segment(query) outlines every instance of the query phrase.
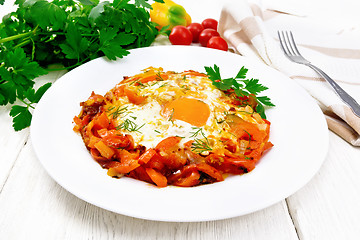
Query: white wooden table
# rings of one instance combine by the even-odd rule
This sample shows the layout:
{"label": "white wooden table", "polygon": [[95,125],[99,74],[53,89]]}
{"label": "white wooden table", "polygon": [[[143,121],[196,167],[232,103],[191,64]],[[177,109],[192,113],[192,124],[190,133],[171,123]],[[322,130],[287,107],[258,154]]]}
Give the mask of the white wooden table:
{"label": "white wooden table", "polygon": [[[308,184],[290,197],[266,209],[248,215],[225,220],[193,223],[176,223],[158,222],[138,219],[117,214],[107,211],[81,200],[65,190],[52,179],[47,174],[34,154],[28,129],[18,132],[13,131],[9,114],[10,107],[0,107],[0,239],[137,239],[287,239],[360,239],[360,148],[353,147],[334,134],[330,132],[329,152],[320,170]],[[201,11],[206,5],[204,0],[200,2],[187,0],[177,0],[185,6],[194,3],[191,9],[200,18],[207,17],[206,11]],[[45,77],[45,80],[54,80],[59,76],[55,73]]]}

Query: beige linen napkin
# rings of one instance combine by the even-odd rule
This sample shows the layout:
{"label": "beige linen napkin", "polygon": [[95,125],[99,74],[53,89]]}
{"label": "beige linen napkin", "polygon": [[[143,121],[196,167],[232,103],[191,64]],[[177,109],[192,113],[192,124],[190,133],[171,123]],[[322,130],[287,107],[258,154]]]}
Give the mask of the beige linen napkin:
{"label": "beige linen napkin", "polygon": [[308,21],[305,17],[274,10],[262,9],[259,5],[242,0],[228,2],[222,10],[219,22],[219,32],[239,54],[256,59],[282,72],[305,88],[311,96],[315,98],[325,115],[329,129],[354,146],[360,146],[360,119],[352,111],[333,91],[329,85],[308,67],[294,63],[287,59],[281,49],[277,35],[277,30],[291,30],[303,56],[319,67],[331,77],[360,104],[360,37],[354,38],[342,33],[335,33],[329,30],[329,26],[324,27],[317,22]]}

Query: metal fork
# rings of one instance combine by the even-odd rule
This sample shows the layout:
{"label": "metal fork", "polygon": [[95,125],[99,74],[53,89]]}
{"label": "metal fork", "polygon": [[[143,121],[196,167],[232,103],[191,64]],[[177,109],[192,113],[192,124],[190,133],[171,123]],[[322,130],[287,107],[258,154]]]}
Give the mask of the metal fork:
{"label": "metal fork", "polygon": [[278,36],[280,41],[281,47],[287,57],[292,61],[296,63],[303,64],[311,68],[327,81],[341,99],[351,108],[355,115],[360,116],[360,105],[333,80],[327,74],[317,67],[313,65],[307,60],[302,56],[298,50],[291,31],[278,31]]}

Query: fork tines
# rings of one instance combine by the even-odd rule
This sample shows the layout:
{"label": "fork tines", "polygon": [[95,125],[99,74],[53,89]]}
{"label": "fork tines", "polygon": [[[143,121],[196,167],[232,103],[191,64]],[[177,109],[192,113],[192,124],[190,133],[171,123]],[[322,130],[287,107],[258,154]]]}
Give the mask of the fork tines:
{"label": "fork tines", "polygon": [[281,46],[286,55],[292,56],[301,55],[296,46],[293,35],[291,31],[278,31],[278,34]]}

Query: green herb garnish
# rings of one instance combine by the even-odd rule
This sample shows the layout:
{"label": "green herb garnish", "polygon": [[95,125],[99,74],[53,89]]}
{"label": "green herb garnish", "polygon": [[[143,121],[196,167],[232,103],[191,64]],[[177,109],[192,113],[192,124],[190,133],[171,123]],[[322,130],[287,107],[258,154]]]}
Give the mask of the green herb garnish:
{"label": "green herb garnish", "polygon": [[[119,105],[117,108],[114,110],[114,107],[109,108],[108,111],[112,111],[109,115],[109,117],[112,116],[113,119],[115,119],[117,118],[123,114],[127,112],[127,109],[128,107],[126,106],[126,107],[120,107]],[[113,109],[114,111],[112,111]]]}
{"label": "green herb garnish", "polygon": [[194,137],[197,137],[199,135],[204,136],[202,137],[206,138],[205,134],[203,133],[203,129],[198,127],[192,127],[192,129],[196,131],[192,132],[189,133],[193,135],[189,136],[192,138]]}
{"label": "green herb garnish", "polygon": [[172,117],[173,119],[174,109],[173,107],[172,110],[172,111],[168,120],[169,121],[173,122]]}
{"label": "green herb garnish", "polygon": [[209,142],[207,138],[205,138],[205,140],[195,138],[191,146],[192,151],[199,153],[202,153],[208,151],[212,151],[212,149],[209,144]]}
{"label": "green herb garnish", "polygon": [[146,124],[144,124],[140,126],[139,127],[136,123],[129,119],[126,119],[124,122],[119,125],[116,129],[118,130],[122,129],[126,130],[130,132],[137,132],[142,133],[138,130],[141,129],[144,125]]}
{"label": "green herb garnish", "polygon": [[262,118],[266,119],[265,110],[264,106],[275,106],[271,101],[269,97],[265,96],[256,96],[260,93],[268,88],[264,85],[260,84],[258,79],[246,79],[246,75],[249,70],[244,67],[242,67],[234,78],[230,78],[222,79],[220,74],[220,70],[218,66],[214,64],[214,67],[205,67],[208,76],[214,86],[223,91],[233,90],[238,97],[250,96],[254,97],[257,103],[256,110],[261,116]]}
{"label": "green herb garnish", "polygon": [[161,72],[158,72],[156,75],[156,81],[164,81],[164,80],[161,75]]}
{"label": "green herb garnish", "polygon": [[246,132],[248,135],[248,141],[250,145],[251,139],[252,141],[251,134],[245,130],[243,131]]}
{"label": "green herb garnish", "polygon": [[158,87],[160,88],[164,87],[168,85],[168,83],[164,83]]}
{"label": "green herb garnish", "polygon": [[[191,128],[196,131],[192,132],[189,133],[191,134],[193,134],[189,137],[194,138],[194,142],[193,142],[191,147],[192,151],[199,153],[202,153],[206,151],[211,151],[212,149],[210,146],[209,140],[208,139],[205,135],[202,128],[194,127]],[[197,138],[199,137],[203,137],[203,139]]]}

